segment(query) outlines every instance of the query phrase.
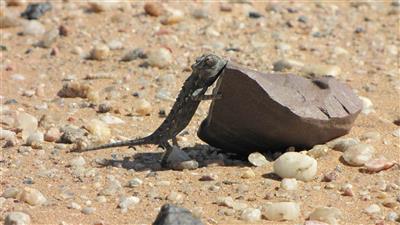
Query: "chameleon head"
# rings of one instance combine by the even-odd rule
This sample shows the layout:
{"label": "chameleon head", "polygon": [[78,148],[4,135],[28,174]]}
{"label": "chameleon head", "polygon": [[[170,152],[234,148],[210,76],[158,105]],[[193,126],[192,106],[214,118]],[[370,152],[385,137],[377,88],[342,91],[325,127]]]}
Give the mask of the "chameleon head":
{"label": "chameleon head", "polygon": [[192,65],[192,69],[200,78],[206,82],[206,84],[211,85],[218,77],[221,73],[225,67],[227,63],[227,61],[217,56],[212,54],[207,54],[209,55],[204,55],[196,59],[196,62]]}

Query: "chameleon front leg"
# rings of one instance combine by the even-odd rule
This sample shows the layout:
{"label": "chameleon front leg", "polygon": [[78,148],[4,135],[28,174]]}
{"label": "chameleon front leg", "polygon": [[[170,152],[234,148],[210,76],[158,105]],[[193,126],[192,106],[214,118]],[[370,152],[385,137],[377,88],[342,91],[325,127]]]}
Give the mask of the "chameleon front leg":
{"label": "chameleon front leg", "polygon": [[169,167],[168,166],[168,161],[167,163],[168,158],[171,153],[173,149],[173,147],[167,142],[169,141],[164,141],[166,142],[161,143],[159,146],[165,150],[165,151],[161,159],[161,166],[165,168]]}

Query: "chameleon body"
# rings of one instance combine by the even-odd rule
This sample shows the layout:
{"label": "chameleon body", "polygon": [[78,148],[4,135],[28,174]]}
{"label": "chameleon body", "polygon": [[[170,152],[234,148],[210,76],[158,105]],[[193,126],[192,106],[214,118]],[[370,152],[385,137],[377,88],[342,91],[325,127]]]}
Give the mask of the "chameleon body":
{"label": "chameleon body", "polygon": [[215,55],[210,54],[208,55],[204,55],[196,59],[196,62],[191,66],[192,72],[190,76],[186,79],[176,100],[169,114],[163,122],[153,133],[146,137],[96,146],[77,150],[79,152],[83,152],[108,148],[127,146],[133,147],[138,145],[151,144],[157,145],[167,150],[162,161],[164,165],[167,157],[171,151],[172,148],[168,141],[172,139],[173,143],[177,145],[176,136],[188,125],[202,100],[207,100],[215,98],[216,96],[205,95],[207,88],[211,86],[222,72],[228,62]]}

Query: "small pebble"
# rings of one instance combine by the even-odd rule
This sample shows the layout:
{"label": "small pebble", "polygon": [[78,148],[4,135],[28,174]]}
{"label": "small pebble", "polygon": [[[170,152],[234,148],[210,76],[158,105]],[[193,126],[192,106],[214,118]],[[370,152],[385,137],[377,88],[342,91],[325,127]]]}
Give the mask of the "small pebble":
{"label": "small pebble", "polygon": [[16,137],[16,133],[12,131],[6,130],[2,130],[4,129],[0,128],[0,140],[11,140]]}
{"label": "small pebble", "polygon": [[126,123],[125,122],[125,121],[115,116],[109,115],[110,114],[100,115],[100,120],[109,125],[122,124]]}
{"label": "small pebble", "polygon": [[394,222],[399,219],[399,217],[398,213],[394,212],[390,212],[386,215],[385,220],[389,221]]}
{"label": "small pebble", "polygon": [[110,50],[118,50],[123,49],[124,46],[122,42],[118,40],[116,40],[114,39],[107,43],[107,47],[108,46]]}
{"label": "small pebble", "polygon": [[74,209],[81,210],[82,207],[77,203],[75,202],[71,202],[68,206],[68,208]]}
{"label": "small pebble", "polygon": [[336,139],[327,143],[328,147],[329,147],[338,151],[344,152],[349,148],[354,145],[358,144],[359,142],[359,141],[353,138],[338,138],[340,139]]}
{"label": "small pebble", "polygon": [[300,153],[294,152],[287,152],[282,155],[274,162],[273,167],[274,173],[275,173],[282,178],[296,178],[297,180],[306,181],[312,180],[315,176],[317,172],[317,161],[309,156]]}
{"label": "small pebble", "polygon": [[172,25],[180,22],[184,19],[184,15],[183,11],[177,10],[169,10],[168,15],[161,19],[161,24],[166,25]]}
{"label": "small pebble", "polygon": [[96,119],[92,119],[89,123],[85,125],[85,127],[89,132],[90,133],[95,136],[97,140],[104,141],[106,141],[110,139],[111,135],[111,130],[108,126],[107,124],[100,120]]}
{"label": "small pebble", "polygon": [[307,155],[314,158],[315,159],[322,157],[328,154],[328,153],[330,149],[327,145],[315,145],[313,148],[308,151],[307,150]]}
{"label": "small pebble", "polygon": [[33,20],[29,21],[24,24],[22,33],[25,35],[31,35],[38,36],[43,35],[46,31],[45,27],[38,21],[36,20]]}
{"label": "small pebble", "polygon": [[183,200],[183,195],[177,192],[173,191],[167,196],[167,198],[166,199],[171,202],[175,204],[180,204],[182,203],[184,199]]}
{"label": "small pebble", "polygon": [[121,61],[126,62],[132,61],[137,59],[140,58],[147,58],[147,55],[145,54],[143,49],[139,48],[136,48],[132,50],[127,52],[121,59]]}
{"label": "small pebble", "polygon": [[380,140],[381,136],[379,132],[371,131],[369,132],[367,132],[363,134],[360,138],[361,141],[376,141]]}
{"label": "small pebble", "polygon": [[376,111],[374,110],[372,101],[368,98],[361,96],[359,96],[359,97],[362,102],[362,110],[361,112],[366,115],[369,115],[367,114],[371,113]]}
{"label": "small pebble", "polygon": [[247,208],[246,210],[245,208],[241,214],[240,219],[245,221],[248,222],[255,222],[261,220],[261,211],[258,209],[251,208]]}
{"label": "small pebble", "polygon": [[77,156],[79,157],[76,157],[70,160],[69,166],[70,165],[72,167],[81,167],[85,165],[86,163],[85,159],[81,156]]}
{"label": "small pebble", "polygon": [[350,147],[345,151],[343,155],[343,159],[350,165],[355,166],[362,166],[372,158],[374,154],[375,150],[373,146],[368,144],[360,143],[361,144],[357,144]]}
{"label": "small pebble", "polygon": [[292,178],[286,178],[282,179],[280,186],[283,189],[288,191],[297,190],[298,186],[298,183],[296,179]]}
{"label": "small pebble", "polygon": [[251,153],[248,157],[248,161],[253,165],[259,167],[263,166],[268,164],[269,162],[265,157],[265,156],[258,152],[254,152],[256,153]]}
{"label": "small pebble", "polygon": [[110,50],[108,46],[103,44],[98,44],[91,50],[90,55],[90,59],[97,60],[101,61],[107,59],[110,53]]}
{"label": "small pebble", "polygon": [[111,104],[107,103],[101,103],[98,107],[98,113],[106,113],[111,111],[112,109],[112,108]]}
{"label": "small pebble", "polygon": [[383,156],[380,156],[382,157],[372,159],[366,162],[364,165],[369,172],[377,172],[388,169],[395,165],[396,162],[394,161],[390,161]]}
{"label": "small pebble", "polygon": [[44,204],[47,200],[42,193],[38,190],[33,188],[25,187],[22,192],[20,197],[21,201],[23,201],[29,204],[30,205],[35,206]]}
{"label": "small pebble", "polygon": [[298,203],[292,202],[278,202],[276,203],[271,203],[264,206],[265,211],[264,215],[266,216],[268,220],[279,221],[297,221],[300,216],[300,207]]}
{"label": "small pebble", "polygon": [[263,17],[263,15],[257,12],[251,11],[248,13],[249,18],[251,18],[255,19]]}
{"label": "small pebble", "polygon": [[61,137],[61,133],[59,129],[55,127],[50,127],[52,128],[48,129],[44,135],[44,140],[48,142],[53,142],[57,141]]}
{"label": "small pebble", "polygon": [[305,65],[301,62],[295,60],[287,59],[282,59],[273,63],[273,70],[276,71],[283,71],[290,70],[294,68],[300,68],[304,66]]}
{"label": "small pebble", "polygon": [[126,212],[129,209],[136,205],[140,202],[140,200],[139,198],[134,196],[129,196],[131,197],[122,197],[119,202],[118,207],[121,208],[122,212]]}
{"label": "small pebble", "polygon": [[36,20],[48,11],[52,10],[52,6],[50,2],[43,2],[41,3],[30,3],[27,7],[23,13],[21,13],[21,17],[25,18],[29,20]]}
{"label": "small pebble", "polygon": [[26,145],[30,146],[35,143],[40,143],[44,141],[44,134],[42,132],[38,131],[31,133],[28,137],[26,141]]}
{"label": "small pebble", "polygon": [[325,222],[332,225],[338,225],[340,220],[343,216],[341,211],[338,209],[334,207],[319,207],[321,208],[317,208],[309,215],[309,219],[318,221]]}
{"label": "small pebble", "polygon": [[4,221],[4,225],[28,225],[31,223],[31,219],[29,215],[22,212],[9,212],[5,217]]}
{"label": "small pebble", "polygon": [[322,181],[325,182],[331,182],[335,180],[336,180],[337,176],[337,173],[334,171],[324,174]]}
{"label": "small pebble", "polygon": [[59,90],[57,94],[59,97],[68,98],[76,98],[74,97],[88,98],[90,94],[92,88],[87,84],[76,81],[72,81],[64,84],[61,90]]}
{"label": "small pebble", "polygon": [[6,188],[3,192],[1,196],[1,197],[6,198],[17,198],[19,194],[20,196],[21,190],[15,187],[8,187],[10,188]]}
{"label": "small pebble", "polygon": [[139,99],[134,107],[135,112],[139,115],[142,116],[150,115],[152,111],[152,106],[147,100],[143,99]]}
{"label": "small pebble", "polygon": [[205,8],[195,8],[192,12],[192,16],[197,19],[203,19],[208,18],[208,10]]}
{"label": "small pebble", "polygon": [[395,137],[400,137],[400,128],[395,130],[392,132],[392,135]]}
{"label": "small pebble", "polygon": [[150,66],[162,68],[168,67],[172,62],[173,60],[171,52],[168,49],[164,48],[158,48],[160,49],[153,50],[149,52],[147,62]]}
{"label": "small pebble", "polygon": [[254,171],[250,168],[246,168],[244,172],[242,173],[241,177],[245,179],[247,179],[254,178],[255,176],[255,175]]}
{"label": "small pebble", "polygon": [[129,181],[128,182],[128,187],[137,187],[141,185],[142,185],[143,181],[142,180],[138,178],[135,178]]}
{"label": "small pebble", "polygon": [[93,214],[96,210],[95,208],[91,207],[86,207],[82,208],[81,212],[84,214],[89,215],[89,214]]}
{"label": "small pebble", "polygon": [[380,205],[374,204],[371,205],[364,209],[364,212],[368,214],[368,215],[372,215],[377,214],[381,212],[381,210],[379,206]]}
{"label": "small pebble", "polygon": [[163,14],[164,10],[161,4],[157,2],[147,2],[144,6],[144,10],[148,15],[156,17],[161,16]]}

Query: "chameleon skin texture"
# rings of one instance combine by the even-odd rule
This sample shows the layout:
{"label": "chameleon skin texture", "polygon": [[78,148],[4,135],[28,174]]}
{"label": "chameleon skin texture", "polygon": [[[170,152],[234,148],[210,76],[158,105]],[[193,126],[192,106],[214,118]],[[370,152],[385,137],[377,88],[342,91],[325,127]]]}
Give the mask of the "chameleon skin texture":
{"label": "chameleon skin texture", "polygon": [[213,101],[210,107],[208,116],[202,123],[198,133],[199,138],[211,145],[227,151],[242,154],[248,154],[255,151],[264,152],[282,151],[288,147],[293,146],[299,149],[312,147],[348,133],[362,108],[362,104],[360,100],[348,86],[331,77],[322,77],[310,79],[290,74],[267,74],[244,68],[236,64],[229,62],[217,82],[216,91],[222,95],[221,99]]}

